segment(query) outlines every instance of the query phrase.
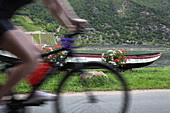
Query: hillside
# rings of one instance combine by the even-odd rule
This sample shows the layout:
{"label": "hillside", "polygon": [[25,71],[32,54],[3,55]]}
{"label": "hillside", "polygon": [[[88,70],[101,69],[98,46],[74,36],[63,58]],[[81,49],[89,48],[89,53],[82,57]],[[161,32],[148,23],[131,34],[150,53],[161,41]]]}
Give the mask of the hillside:
{"label": "hillside", "polygon": [[19,17],[19,15],[15,15],[12,19],[12,22],[18,25],[18,26],[22,26],[26,31],[39,31],[43,30],[40,26],[36,26],[34,23],[29,17],[20,15]]}
{"label": "hillside", "polygon": [[[96,32],[89,34],[89,36],[79,38],[77,41],[82,44],[98,45],[103,44],[107,45],[111,44],[122,45],[147,45],[166,46],[170,46],[170,1],[168,0],[129,0],[69,0],[75,10],[80,17],[88,20],[89,22],[88,27],[92,27],[96,29]],[[34,23],[34,25],[41,27],[43,31],[54,32],[60,37],[63,33],[68,32],[62,27],[58,33],[55,29],[59,27],[59,25],[49,13],[45,10],[40,2],[36,2],[24,8],[15,14],[20,15],[28,16]]]}

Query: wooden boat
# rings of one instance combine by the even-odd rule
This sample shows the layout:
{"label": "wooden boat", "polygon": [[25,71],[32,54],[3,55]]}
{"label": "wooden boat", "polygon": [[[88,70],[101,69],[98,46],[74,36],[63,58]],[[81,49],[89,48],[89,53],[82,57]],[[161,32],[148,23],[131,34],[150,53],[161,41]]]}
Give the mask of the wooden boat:
{"label": "wooden boat", "polygon": [[[125,56],[127,57],[127,61],[125,65],[118,68],[125,70],[134,68],[138,68],[150,65],[152,63],[157,60],[161,57],[162,53],[147,53],[149,54],[145,54],[129,55]],[[102,57],[101,54],[82,54],[78,53],[73,55],[75,56],[71,58],[66,59],[68,60],[66,61],[71,64],[71,62],[81,62],[96,61],[102,61]]]}
{"label": "wooden boat", "polygon": [[[120,67],[119,68],[123,70],[131,69],[134,68],[138,68],[150,65],[152,63],[157,60],[161,57],[162,53],[147,53],[149,54],[145,54],[129,55],[125,56],[127,57],[127,61],[125,65]],[[82,53],[84,54],[79,53],[75,53],[74,56],[75,57],[68,57],[66,60],[66,61],[68,65],[68,67],[72,66],[73,61],[75,63],[81,62],[96,61],[101,61],[102,63],[102,55],[100,54],[88,54]],[[16,58],[16,57],[8,53],[2,53],[1,51],[0,57],[0,61],[3,62],[10,62],[18,60],[20,60]]]}

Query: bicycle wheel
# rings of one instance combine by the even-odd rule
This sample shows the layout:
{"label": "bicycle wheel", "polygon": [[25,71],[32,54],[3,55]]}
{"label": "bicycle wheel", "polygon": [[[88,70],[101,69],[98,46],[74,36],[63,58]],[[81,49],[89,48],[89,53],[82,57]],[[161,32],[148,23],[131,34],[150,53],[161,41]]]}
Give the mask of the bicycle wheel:
{"label": "bicycle wheel", "polygon": [[128,106],[129,97],[128,94],[128,89],[126,84],[124,80],[118,72],[113,67],[106,65],[108,64],[97,62],[91,62],[87,63],[84,63],[77,67],[80,67],[78,68],[73,70],[67,74],[61,82],[58,88],[57,95],[57,100],[55,104],[56,110],[57,113],[126,113]]}

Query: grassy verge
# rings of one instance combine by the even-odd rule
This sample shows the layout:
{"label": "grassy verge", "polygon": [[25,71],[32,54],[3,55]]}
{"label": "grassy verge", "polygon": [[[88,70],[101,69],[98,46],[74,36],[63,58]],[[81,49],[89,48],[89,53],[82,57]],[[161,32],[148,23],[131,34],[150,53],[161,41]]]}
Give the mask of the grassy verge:
{"label": "grassy verge", "polygon": [[[123,72],[121,73],[126,79],[129,85],[129,88],[133,90],[136,89],[170,89],[170,67],[157,67],[155,68],[151,67],[149,68],[145,68],[133,69],[133,71],[131,72]],[[55,76],[51,78],[48,81],[47,80],[43,86],[41,86],[40,90],[47,90],[51,92],[54,92],[57,88],[57,86],[62,78],[63,77],[63,73],[59,73],[61,74]],[[81,81],[79,77],[80,76],[73,76],[70,78],[71,80],[67,85],[68,87],[64,90],[71,91],[83,91],[85,87],[82,87],[82,84],[86,85],[85,83],[88,81]],[[18,93],[26,93],[30,91],[30,88],[26,81],[22,81],[13,89]],[[114,86],[114,87],[106,85],[104,84],[106,83],[102,82],[103,83],[102,87],[98,87],[98,83],[97,81],[96,84],[91,84],[90,88],[91,87],[93,87],[89,90],[111,90],[116,89],[118,88]],[[0,78],[0,82],[2,83],[5,81],[4,76],[6,75],[2,74],[1,74]],[[92,80],[93,83],[95,83],[94,81]],[[108,80],[107,82],[109,82]]]}
{"label": "grassy verge", "polygon": [[129,84],[130,89],[170,89],[170,67],[158,67],[154,68],[152,67],[150,68],[144,68],[134,69],[133,72],[124,72],[123,74],[127,80]]}

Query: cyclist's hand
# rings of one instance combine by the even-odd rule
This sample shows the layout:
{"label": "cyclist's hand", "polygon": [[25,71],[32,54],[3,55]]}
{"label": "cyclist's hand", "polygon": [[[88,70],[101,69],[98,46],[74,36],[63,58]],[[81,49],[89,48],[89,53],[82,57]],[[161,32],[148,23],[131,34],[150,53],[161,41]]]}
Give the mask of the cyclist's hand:
{"label": "cyclist's hand", "polygon": [[74,18],[70,19],[71,21],[74,25],[71,25],[67,26],[67,29],[71,31],[76,31],[85,30],[83,29],[87,27],[85,25],[87,22],[87,20],[81,19]]}
{"label": "cyclist's hand", "polygon": [[69,25],[65,27],[70,31],[74,32],[77,31],[77,27],[74,25]]}

